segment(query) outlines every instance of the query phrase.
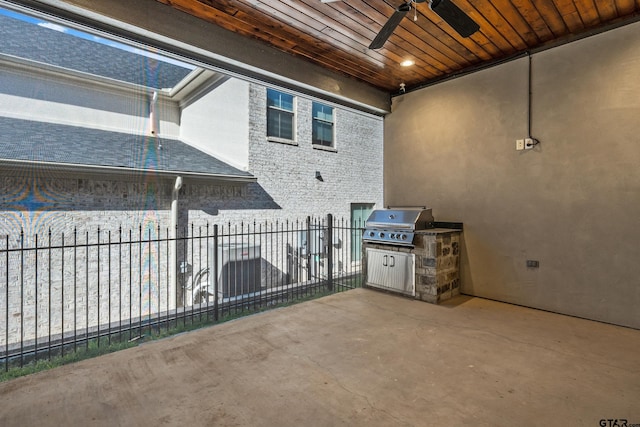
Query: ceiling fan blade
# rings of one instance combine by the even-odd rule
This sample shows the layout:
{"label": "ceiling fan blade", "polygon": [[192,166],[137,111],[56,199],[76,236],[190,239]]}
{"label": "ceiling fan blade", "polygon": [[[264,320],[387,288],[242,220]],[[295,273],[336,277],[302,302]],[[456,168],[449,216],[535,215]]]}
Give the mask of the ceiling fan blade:
{"label": "ceiling fan blade", "polygon": [[369,46],[369,49],[378,49],[382,47],[393,32],[400,23],[406,14],[411,8],[411,3],[410,1],[398,7],[379,32]]}
{"label": "ceiling fan blade", "polygon": [[457,32],[463,37],[468,37],[479,30],[479,25],[453,3],[449,0],[432,0],[430,4],[430,9],[438,15]]}

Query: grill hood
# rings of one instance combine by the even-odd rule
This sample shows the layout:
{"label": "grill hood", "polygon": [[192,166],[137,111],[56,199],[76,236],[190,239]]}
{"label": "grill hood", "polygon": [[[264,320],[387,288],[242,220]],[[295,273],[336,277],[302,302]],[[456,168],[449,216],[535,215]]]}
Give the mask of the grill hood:
{"label": "grill hood", "polygon": [[414,230],[430,228],[431,224],[434,220],[431,209],[388,209],[374,210],[366,221],[365,226],[367,228],[389,229],[398,230]]}
{"label": "grill hood", "polygon": [[363,236],[363,241],[370,242],[413,247],[414,233],[417,230],[432,228],[434,219],[432,215],[432,210],[424,208],[415,208],[411,209],[388,209],[374,210],[365,223],[365,230]]}

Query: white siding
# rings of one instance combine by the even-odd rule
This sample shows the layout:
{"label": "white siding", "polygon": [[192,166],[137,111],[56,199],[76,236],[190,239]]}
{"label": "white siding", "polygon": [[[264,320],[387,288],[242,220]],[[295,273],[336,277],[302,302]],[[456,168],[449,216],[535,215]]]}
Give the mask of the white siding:
{"label": "white siding", "polygon": [[239,79],[228,79],[205,95],[183,108],[181,116],[180,136],[181,140],[235,167],[244,170],[248,169],[249,143],[248,139],[249,131],[249,84]]}

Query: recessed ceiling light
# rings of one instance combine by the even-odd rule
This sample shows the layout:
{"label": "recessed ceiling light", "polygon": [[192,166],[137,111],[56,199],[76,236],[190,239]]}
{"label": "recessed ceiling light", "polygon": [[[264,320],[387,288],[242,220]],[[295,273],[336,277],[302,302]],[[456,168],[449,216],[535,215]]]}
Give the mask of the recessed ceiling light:
{"label": "recessed ceiling light", "polygon": [[408,67],[414,65],[415,62],[412,60],[405,60],[401,62],[400,65],[404,67]]}

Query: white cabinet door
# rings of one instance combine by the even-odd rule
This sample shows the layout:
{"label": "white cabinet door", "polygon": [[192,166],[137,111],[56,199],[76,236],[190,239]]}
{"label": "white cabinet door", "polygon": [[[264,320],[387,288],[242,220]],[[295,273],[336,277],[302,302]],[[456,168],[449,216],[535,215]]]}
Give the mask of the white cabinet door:
{"label": "white cabinet door", "polygon": [[388,252],[380,250],[367,248],[366,250],[367,260],[367,282],[369,285],[381,287],[386,287],[388,271]]}
{"label": "white cabinet door", "polygon": [[389,255],[388,270],[387,282],[388,286],[399,292],[410,295],[415,295],[415,288],[414,263],[415,255],[413,254],[401,253],[394,253]]}

